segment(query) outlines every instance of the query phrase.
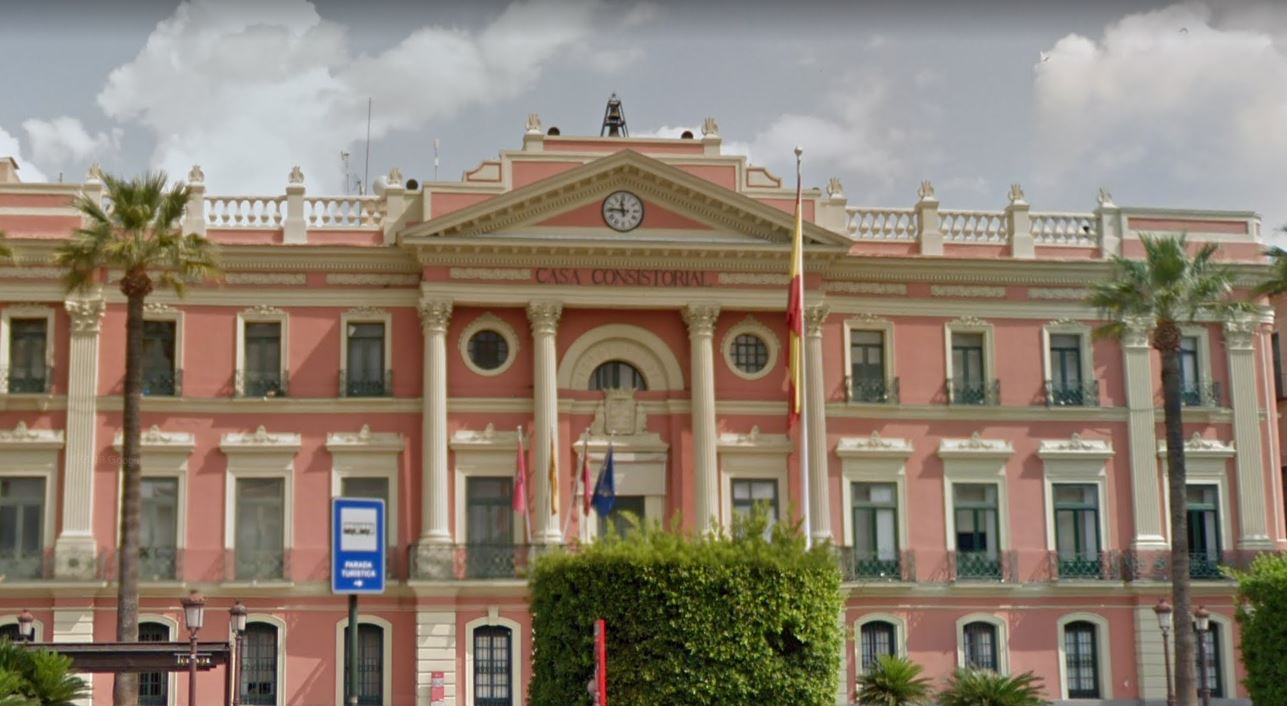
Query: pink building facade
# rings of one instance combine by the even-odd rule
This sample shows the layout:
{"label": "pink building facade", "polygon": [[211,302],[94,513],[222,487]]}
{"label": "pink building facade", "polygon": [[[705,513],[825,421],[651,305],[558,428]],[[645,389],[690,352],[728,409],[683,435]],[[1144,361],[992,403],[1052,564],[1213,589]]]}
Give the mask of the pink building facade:
{"label": "pink building facade", "polygon": [[[223,611],[239,598],[250,608],[243,686],[246,704],[336,704],[341,689],[345,599],[329,594],[328,499],[340,494],[384,497],[391,521],[388,592],[361,600],[362,703],[430,705],[437,677],[447,706],[523,705],[532,649],[525,580],[529,546],[591,541],[618,517],[580,517],[574,470],[587,452],[595,472],[613,445],[619,509],[692,528],[722,523],[762,501],[780,518],[800,511],[808,486],[811,536],[834,543],[844,572],[846,640],[838,705],[851,701],[854,677],[876,653],[906,654],[937,678],[964,664],[1043,676],[1051,699],[1095,703],[1161,703],[1165,693],[1161,641],[1152,606],[1167,593],[1167,507],[1158,361],[1142,323],[1120,341],[1091,338],[1098,314],[1082,302],[1086,284],[1106,276],[1111,254],[1139,255],[1141,233],[1187,233],[1191,241],[1213,242],[1251,283],[1264,248],[1255,214],[1119,207],[1105,191],[1088,213],[1034,212],[1016,185],[1000,211],[949,211],[925,181],[912,208],[852,207],[838,182],[805,191],[807,426],[786,429],[784,313],[795,185],[722,150],[715,120],[690,140],[549,135],[532,115],[519,150],[504,151],[453,182],[411,183],[393,169],[380,196],[313,196],[297,169],[280,195],[233,197],[207,194],[197,166],[185,227],[219,243],[226,278],[194,286],[184,299],[160,292],[149,299],[143,434],[146,637],[184,639],[178,599],[194,586],[210,598],[204,637],[226,637]],[[0,161],[0,222],[17,256],[0,271],[0,627],[30,607],[43,641],[112,640],[125,308],[111,272],[92,293],[67,295],[48,257],[81,221],[70,202],[80,193],[99,200],[104,187],[93,171],[83,184],[22,184],[12,162]],[[1221,698],[1244,701],[1232,586],[1219,569],[1287,546],[1269,309],[1257,318],[1185,327],[1184,367],[1195,595],[1213,614],[1211,678]],[[532,470],[532,528],[511,510],[519,426]],[[145,703],[185,704],[186,677],[145,677]],[[94,678],[92,704],[110,703],[110,678]],[[203,693],[222,695],[221,673],[200,676]],[[545,476],[553,453],[560,471],[557,488]],[[810,440],[807,464],[796,450],[801,434]]]}

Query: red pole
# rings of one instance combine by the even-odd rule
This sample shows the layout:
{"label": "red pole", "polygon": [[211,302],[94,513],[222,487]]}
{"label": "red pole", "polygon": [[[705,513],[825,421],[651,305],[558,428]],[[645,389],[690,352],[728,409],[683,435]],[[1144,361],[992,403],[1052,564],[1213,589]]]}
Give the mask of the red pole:
{"label": "red pole", "polygon": [[597,706],[608,706],[607,681],[606,625],[605,619],[598,619],[595,623],[596,663],[596,682],[598,701]]}

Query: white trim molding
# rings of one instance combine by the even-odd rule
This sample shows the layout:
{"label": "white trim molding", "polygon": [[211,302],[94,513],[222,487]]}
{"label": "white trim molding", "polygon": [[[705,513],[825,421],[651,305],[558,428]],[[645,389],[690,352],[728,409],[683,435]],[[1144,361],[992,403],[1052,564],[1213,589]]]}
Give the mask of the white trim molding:
{"label": "white trim molding", "polygon": [[[578,470],[584,454],[588,453],[591,471],[590,484],[595,484],[610,445],[613,449],[615,487],[617,496],[642,496],[644,500],[644,514],[640,522],[664,520],[667,489],[668,446],[657,434],[605,435],[592,433],[576,443],[575,455]],[[581,530],[583,541],[592,541],[598,537],[599,516],[592,506],[591,514],[584,519]],[[573,512],[578,511],[577,504],[583,501],[581,492],[593,493],[593,487],[584,490],[578,486],[579,492],[573,496]]]}
{"label": "white trim molding", "polygon": [[399,541],[399,456],[404,449],[405,442],[402,434],[391,432],[371,432],[369,425],[364,425],[357,433],[337,432],[327,433],[326,446],[332,457],[332,467],[330,488],[332,497],[338,497],[342,495],[343,478],[384,478],[388,485],[387,520],[388,524],[386,536],[387,544],[395,548]]}
{"label": "white trim molding", "polygon": [[[9,394],[9,385],[8,372],[11,366],[11,328],[13,319],[44,319],[46,323],[45,328],[45,368],[47,377],[54,374],[55,351],[57,338],[55,309],[49,305],[30,303],[8,304],[0,309],[0,394]],[[47,379],[46,386],[50,387],[52,381]],[[34,394],[46,394],[42,391]]]}
{"label": "white trim molding", "polygon": [[622,360],[636,367],[643,376],[649,390],[684,390],[682,370],[670,347],[655,334],[643,328],[627,324],[607,324],[590,330],[575,340],[563,355],[557,369],[558,389],[588,390],[591,374],[600,364],[613,360]]}
{"label": "white trim molding", "polygon": [[[982,334],[984,350],[983,349],[984,384],[990,387],[996,376],[994,332],[994,326],[989,322],[972,315],[967,315],[944,323],[945,379],[950,380],[956,380],[952,362],[952,338],[954,333],[973,333]],[[952,390],[948,389],[947,393],[950,399]]]}
{"label": "white trim molding", "polygon": [[[458,430],[452,437],[448,448],[454,453],[454,541],[463,544],[469,539],[466,535],[467,517],[467,482],[469,477],[499,477],[513,479],[515,473],[514,460],[518,444],[518,431],[497,431],[490,422],[484,430]],[[524,542],[525,527],[516,513],[511,532],[516,543]],[[531,476],[545,473],[542,469],[530,470]],[[535,477],[529,477],[529,483],[535,483]]]}
{"label": "white trim molding", "polygon": [[[394,668],[392,647],[393,643],[393,626],[390,621],[374,615],[366,614],[358,617],[359,632],[362,625],[374,625],[382,630],[381,646],[382,650],[382,706],[392,706],[392,672]],[[336,622],[335,632],[335,704],[344,704],[344,663],[345,646],[344,633],[349,625],[349,618],[345,616]]]}
{"label": "white trim molding", "polygon": [[1100,700],[1111,700],[1113,687],[1112,669],[1113,657],[1111,652],[1112,642],[1110,638],[1110,622],[1099,614],[1087,612],[1076,612],[1062,615],[1057,622],[1056,642],[1057,646],[1059,683],[1058,690],[1059,698],[1068,699],[1068,680],[1065,641],[1065,630],[1068,625],[1075,622],[1086,622],[1095,626],[1095,640],[1097,675]]}
{"label": "white trim molding", "polygon": [[[1198,358],[1199,376],[1198,382],[1201,387],[1210,386],[1214,381],[1212,370],[1213,351],[1210,339],[1210,331],[1206,325],[1198,324],[1185,324],[1180,327],[1182,337],[1196,337]],[[1223,406],[1221,399],[1216,401],[1218,406]],[[1201,401],[1207,401],[1204,394]],[[1227,389],[1224,394],[1228,394]]]}
{"label": "white trim molding", "polygon": [[[754,316],[749,315],[741,321],[732,325],[725,333],[720,345],[725,364],[738,377],[747,380],[758,380],[768,375],[775,369],[780,356],[781,344],[776,334]],[[733,354],[733,348],[736,338],[744,334],[754,335],[763,342],[767,351],[767,359],[763,368],[755,372],[747,372],[737,367]]]}
{"label": "white trim molding", "polygon": [[731,528],[733,519],[732,500],[732,480],[739,479],[774,480],[777,485],[777,511],[779,520],[789,519],[788,514],[791,504],[788,461],[795,446],[785,434],[762,434],[756,425],[747,434],[727,433],[719,435],[717,444],[720,478],[720,525],[725,528]]}
{"label": "white trim molding", "polygon": [[1063,318],[1047,322],[1041,329],[1043,372],[1043,381],[1052,381],[1051,340],[1051,335],[1075,335],[1079,337],[1080,359],[1081,366],[1080,375],[1081,382],[1086,383],[1095,380],[1094,373],[1095,368],[1093,359],[1092,328],[1084,322],[1068,318]]}
{"label": "white trim molding", "polygon": [[[186,508],[188,503],[187,482],[189,456],[195,447],[195,435],[190,432],[166,432],[154,425],[141,435],[141,475],[146,478],[173,478],[177,481],[176,512],[176,547],[181,550],[186,547],[187,521]],[[118,473],[116,509],[118,513],[123,499],[123,473]],[[117,433],[114,438],[113,447],[118,453],[122,450],[123,434]],[[119,545],[119,522],[113,522],[116,540]]]}
{"label": "white trim molding", "polygon": [[174,322],[174,356],[172,372],[175,376],[175,396],[182,396],[182,372],[184,368],[184,311],[163,302],[155,301],[145,303],[144,316],[144,322]]}
{"label": "white trim molding", "polygon": [[976,431],[967,439],[941,438],[938,454],[943,461],[944,481],[944,508],[948,551],[956,551],[956,534],[953,485],[959,483],[993,484],[997,486],[998,552],[1008,551],[1010,544],[1006,464],[1015,451],[1008,440],[985,439]]}
{"label": "white trim molding", "polygon": [[861,632],[862,627],[870,623],[883,622],[893,625],[895,629],[894,644],[896,656],[907,658],[907,621],[902,615],[882,612],[873,612],[864,614],[853,621],[853,627],[856,674],[862,674],[862,655]]}
{"label": "white trim molding", "polygon": [[522,695],[526,689],[523,679],[523,627],[517,622],[508,618],[500,617],[498,607],[489,605],[487,615],[467,622],[464,627],[465,658],[464,677],[457,685],[457,691],[460,695],[459,704],[473,704],[473,691],[475,662],[474,653],[474,631],[480,627],[498,626],[508,628],[511,633],[510,665],[511,671],[510,675],[512,688],[511,695],[515,697],[515,702],[522,702]]}
{"label": "white trim molding", "polygon": [[1107,551],[1115,545],[1109,534],[1110,528],[1106,471],[1106,462],[1115,455],[1109,440],[1083,439],[1079,433],[1073,433],[1069,439],[1050,440],[1044,439],[1040,441],[1037,454],[1043,463],[1046,540],[1048,551],[1057,550],[1054,511],[1054,497],[1053,486],[1057,484],[1077,484],[1096,485],[1097,491],[1100,551]]}
{"label": "white trim molding", "polygon": [[[349,371],[347,355],[348,347],[348,330],[350,324],[367,323],[379,323],[383,325],[384,339],[384,360],[382,374],[382,380],[392,369],[392,315],[387,309],[365,306],[348,309],[342,313],[340,325],[340,371]],[[342,397],[345,390],[347,381],[341,378],[339,385]],[[391,390],[386,390],[385,395],[391,395]]]}
{"label": "white trim molding", "polygon": [[[293,491],[294,459],[301,446],[300,433],[269,433],[262,424],[255,432],[223,434],[221,438],[220,448],[227,457],[227,472],[225,476],[225,489],[224,542],[225,550],[235,550],[236,522],[236,482],[243,478],[279,478],[283,480],[283,548],[288,556],[293,546],[294,495]],[[282,580],[288,581],[290,576],[284,575]]]}
{"label": "white trim molding", "polygon": [[971,623],[980,622],[991,624],[996,627],[997,641],[996,646],[997,650],[998,672],[1002,675],[1008,675],[1010,670],[1008,635],[1008,621],[1000,616],[989,613],[976,612],[967,614],[958,618],[955,625],[956,643],[956,664],[958,668],[965,668],[965,645],[964,628]]}
{"label": "white trim molding", "polygon": [[851,380],[853,367],[852,354],[852,334],[856,331],[873,331],[882,333],[884,375],[886,385],[892,388],[893,380],[897,377],[894,338],[894,323],[888,319],[866,313],[854,318],[845,319],[843,323],[843,353],[844,367],[843,374],[846,380]]}
{"label": "white trim molding", "polygon": [[64,432],[60,430],[32,429],[20,420],[12,430],[0,430],[0,477],[39,477],[44,483],[44,501],[41,534],[42,548],[47,551],[53,551],[55,541],[55,521],[58,514],[59,480],[59,455],[64,445]]}
{"label": "white trim molding", "polygon": [[285,310],[264,303],[240,311],[237,315],[235,337],[235,360],[234,393],[236,397],[245,397],[244,378],[246,365],[245,360],[245,331],[247,323],[279,323],[279,365],[282,385],[288,385],[289,367],[289,339],[288,330],[289,316]]}
{"label": "white trim molding", "polygon": [[842,541],[852,547],[854,538],[852,503],[853,483],[893,483],[896,487],[899,552],[910,548],[907,519],[909,512],[907,501],[905,469],[906,461],[913,453],[913,447],[908,440],[900,438],[884,438],[875,430],[867,437],[843,437],[838,440],[835,451],[841,462],[842,484]]}
{"label": "white trim molding", "polygon": [[[1237,455],[1233,445],[1219,440],[1203,438],[1198,431],[1185,441],[1186,485],[1216,485],[1220,518],[1220,545],[1225,551],[1236,546],[1236,535],[1232,533],[1231,502],[1229,490],[1229,461]],[[1159,441],[1157,449],[1158,463],[1158,482],[1166,488],[1166,469],[1167,449],[1165,441]],[[1162,493],[1164,516],[1170,517],[1170,493]]]}
{"label": "white trim molding", "polygon": [[[511,325],[502,319],[490,313],[484,313],[471,321],[460,333],[458,343],[459,352],[466,366],[477,375],[489,377],[499,375],[507,371],[517,359],[521,344],[521,340]],[[495,332],[505,340],[507,347],[507,357],[497,368],[489,370],[478,367],[470,357],[468,348],[470,339],[479,332],[489,330]]]}

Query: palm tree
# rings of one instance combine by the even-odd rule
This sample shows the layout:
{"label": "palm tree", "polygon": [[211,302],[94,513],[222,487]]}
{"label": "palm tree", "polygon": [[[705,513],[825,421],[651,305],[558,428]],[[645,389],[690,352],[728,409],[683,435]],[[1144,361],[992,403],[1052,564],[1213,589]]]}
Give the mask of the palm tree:
{"label": "palm tree", "polygon": [[5,241],[7,237],[5,231],[0,231],[0,260],[8,259],[12,257],[12,251]]}
{"label": "palm tree", "polygon": [[[1280,247],[1272,247],[1266,254],[1270,259],[1271,273],[1262,283],[1253,290],[1254,295],[1276,295],[1287,292],[1287,251]],[[1287,225],[1282,230],[1287,234]]]}
{"label": "palm tree", "polygon": [[[1186,506],[1186,477],[1182,423],[1181,376],[1179,368],[1179,352],[1182,336],[1179,322],[1192,321],[1201,313],[1223,320],[1250,309],[1248,304],[1231,300],[1233,277],[1231,271],[1215,262],[1216,244],[1206,243],[1191,258],[1183,236],[1159,238],[1142,236],[1145,258],[1137,261],[1115,255],[1112,261],[1112,274],[1107,280],[1092,285],[1088,302],[1098,308],[1108,323],[1098,329],[1099,334],[1122,337],[1129,324],[1151,327],[1151,346],[1160,353],[1170,506],[1171,576],[1176,626],[1191,625],[1190,568]],[[1175,630],[1175,690],[1181,706],[1191,706],[1196,698],[1195,675],[1195,638],[1192,630]]]}
{"label": "palm tree", "polygon": [[866,706],[919,706],[929,701],[932,695],[930,678],[921,676],[924,667],[906,658],[886,655],[881,655],[875,665],[858,679],[857,702]]}
{"label": "palm tree", "polygon": [[0,706],[69,706],[86,695],[87,689],[85,681],[71,672],[72,662],[70,658],[46,649],[31,649],[14,644],[6,640],[0,640]]}
{"label": "palm tree", "polygon": [[[188,281],[209,279],[219,273],[214,245],[200,235],[183,235],[179,223],[190,197],[187,186],[179,182],[167,190],[167,175],[159,172],[128,180],[103,176],[110,209],[83,195],[75,203],[87,223],[56,251],[55,262],[66,270],[64,280],[68,291],[89,291],[101,281],[100,273],[105,267],[122,271],[118,287],[127,299],[122,457],[122,493],[118,566],[117,641],[136,641],[138,632],[140,541],[140,419],[144,310],[145,298],[158,287],[170,288],[183,295]],[[137,703],[137,675],[117,674],[114,689],[114,703],[119,706]]]}
{"label": "palm tree", "polygon": [[1004,676],[988,670],[976,670],[965,669],[954,672],[949,678],[945,688],[939,695],[939,706],[1044,706],[1049,703],[1042,697],[1042,680],[1031,672],[1010,676]]}

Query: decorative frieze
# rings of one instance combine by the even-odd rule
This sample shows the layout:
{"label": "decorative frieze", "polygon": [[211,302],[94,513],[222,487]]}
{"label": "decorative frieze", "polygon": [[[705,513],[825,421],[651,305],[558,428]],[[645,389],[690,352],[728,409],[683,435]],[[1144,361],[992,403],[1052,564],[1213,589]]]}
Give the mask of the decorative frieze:
{"label": "decorative frieze", "polygon": [[223,279],[226,284],[245,285],[277,285],[300,286],[305,285],[307,281],[306,275],[302,273],[265,273],[243,272],[233,272],[224,274]]}
{"label": "decorative frieze", "polygon": [[388,312],[382,308],[367,306],[360,306],[348,309],[345,313],[346,317],[357,319],[377,319],[385,317]]}
{"label": "decorative frieze", "polygon": [[1044,288],[1032,287],[1027,290],[1029,299],[1048,300],[1075,300],[1079,301],[1085,299],[1088,293],[1087,289],[1081,288]]}
{"label": "decorative frieze", "polygon": [[525,268],[478,268],[454,267],[449,269],[449,277],[453,279],[484,280],[524,281],[532,279],[532,270]]}
{"label": "decorative frieze", "polygon": [[1225,321],[1223,325],[1226,345],[1230,350],[1251,350],[1254,338],[1259,325],[1248,317]]}
{"label": "decorative frieze", "polygon": [[284,310],[274,306],[266,304],[259,304],[242,311],[243,315],[258,316],[285,316]]}
{"label": "decorative frieze", "polygon": [[691,304],[683,309],[682,316],[689,330],[690,336],[709,336],[713,333],[713,329],[720,312],[720,306],[710,303]]}
{"label": "decorative frieze", "polygon": [[1042,459],[1073,456],[1080,457],[1111,457],[1114,452],[1111,444],[1108,440],[1092,439],[1085,439],[1078,433],[1073,433],[1069,439],[1047,440],[1040,440],[1038,455]]}
{"label": "decorative frieze", "polygon": [[878,431],[873,431],[866,437],[843,437],[837,442],[836,450],[837,456],[869,456],[873,455],[886,456],[892,455],[907,456],[913,452],[913,447],[907,439],[899,438],[883,438]]}
{"label": "decorative frieze", "polygon": [[829,293],[871,294],[882,295],[906,295],[908,290],[905,284],[837,281],[824,283],[823,290]]}
{"label": "decorative frieze", "polygon": [[737,449],[746,451],[789,452],[793,447],[789,438],[784,434],[766,434],[761,432],[758,425],[754,425],[748,433],[721,433],[718,439],[718,446],[721,451],[725,451]]}
{"label": "decorative frieze", "polygon": [[785,286],[790,283],[790,275],[769,273],[741,273],[719,272],[716,279],[720,285],[734,286],[739,285],[762,285]]}
{"label": "decorative frieze", "polygon": [[220,448],[226,452],[232,450],[278,450],[285,451],[298,449],[301,443],[301,435],[297,433],[272,433],[267,431],[265,425],[260,425],[254,432],[236,433],[228,433],[221,436]]}
{"label": "decorative frieze", "polygon": [[940,441],[939,457],[958,456],[972,456],[1009,455],[1013,454],[1013,448],[1009,441],[1000,439],[988,439],[982,438],[980,432],[975,432],[967,439],[957,439],[945,438]]}
{"label": "decorative frieze", "polygon": [[63,273],[61,269],[53,267],[17,267],[7,266],[5,267],[0,267],[0,279],[58,279],[62,277]]}
{"label": "decorative frieze", "polygon": [[941,297],[963,297],[986,298],[1004,298],[1007,290],[1003,287],[973,286],[943,285],[931,285],[930,291],[932,296]]}
{"label": "decorative frieze", "polygon": [[[158,425],[153,425],[140,436],[141,446],[146,449],[185,451],[191,451],[195,445],[195,435],[190,432],[169,432],[161,430]],[[114,438],[114,448],[120,449],[123,445],[123,433],[117,433]]]}
{"label": "decorative frieze", "polygon": [[[1185,440],[1184,445],[1185,456],[1232,457],[1237,453],[1233,444],[1224,442],[1217,439],[1208,439],[1203,437],[1200,432],[1194,432],[1191,437]],[[1157,447],[1158,456],[1164,458],[1167,454],[1167,446],[1165,441],[1159,441]]]}
{"label": "decorative frieze", "polygon": [[61,430],[31,429],[23,421],[19,421],[12,430],[0,430],[0,446],[20,446],[24,448],[62,448],[65,434]]}
{"label": "decorative frieze", "polygon": [[358,432],[338,432],[328,433],[326,444],[328,450],[333,451],[338,450],[376,452],[400,452],[404,446],[402,434],[394,432],[372,432],[369,425],[364,424]]}
{"label": "decorative frieze", "polygon": [[163,302],[150,301],[144,303],[144,311],[146,315],[177,314],[179,310],[172,306]]}
{"label": "decorative frieze", "polygon": [[417,285],[421,279],[420,274],[380,274],[358,273],[327,273],[326,278],[327,284],[334,285],[398,286]]}

